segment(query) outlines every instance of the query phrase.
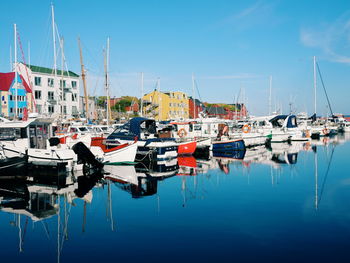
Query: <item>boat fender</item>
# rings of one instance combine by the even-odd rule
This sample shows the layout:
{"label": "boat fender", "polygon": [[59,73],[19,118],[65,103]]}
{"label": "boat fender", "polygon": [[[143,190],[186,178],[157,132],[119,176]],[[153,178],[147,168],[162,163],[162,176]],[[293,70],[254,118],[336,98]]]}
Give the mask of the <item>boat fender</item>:
{"label": "boat fender", "polygon": [[242,127],[242,131],[245,133],[249,133],[251,130],[251,126],[247,124],[246,124]]}
{"label": "boat fender", "polygon": [[228,126],[225,126],[223,129],[222,134],[226,136],[228,136]]}

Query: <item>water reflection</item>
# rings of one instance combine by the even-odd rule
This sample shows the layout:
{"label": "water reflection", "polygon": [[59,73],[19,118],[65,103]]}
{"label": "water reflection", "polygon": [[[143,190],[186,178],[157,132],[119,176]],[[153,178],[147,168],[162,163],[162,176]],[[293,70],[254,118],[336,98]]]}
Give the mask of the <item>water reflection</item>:
{"label": "water reflection", "polygon": [[[308,142],[303,142],[272,144],[270,148],[258,147],[228,154],[208,155],[203,159],[191,157],[182,157],[169,161],[160,162],[156,164],[139,164],[135,166],[105,166],[103,173],[93,173],[88,175],[78,174],[49,174],[44,171],[27,171],[28,175],[21,180],[0,182],[0,208],[1,214],[13,215],[5,218],[17,229],[18,243],[18,251],[23,252],[26,246],[25,240],[27,231],[34,235],[42,235],[38,240],[55,240],[57,261],[60,262],[63,249],[66,242],[70,240],[69,235],[75,235],[79,232],[86,233],[88,225],[89,217],[94,218],[88,208],[100,206],[102,197],[95,194],[98,188],[106,200],[104,217],[107,221],[110,233],[116,231],[114,214],[119,213],[116,209],[116,193],[122,192],[133,199],[149,199],[155,196],[159,202],[159,196],[167,195],[169,204],[174,200],[175,206],[181,204],[182,209],[193,207],[197,201],[209,200],[211,191],[215,191],[212,186],[224,188],[228,186],[230,181],[219,181],[230,177],[225,175],[246,175],[250,181],[250,174],[260,176],[269,172],[271,176],[271,185],[279,185],[281,174],[285,174],[287,170],[297,172],[296,166],[306,163],[298,173],[312,173],[313,179],[311,185],[303,186],[303,191],[312,193],[312,208],[318,211],[327,196],[326,191],[333,160],[338,147],[350,139],[349,134]],[[83,218],[79,224],[82,228],[77,228],[77,222],[69,224],[70,216],[75,208]],[[28,231],[31,222],[38,223],[44,231]],[[4,247],[12,245],[2,240]],[[241,185],[240,191],[250,190]],[[98,221],[93,224],[104,224],[106,221]],[[174,192],[174,196],[169,195],[170,188]],[[292,186],[297,187],[294,182],[288,181]],[[249,198],[243,197],[249,204]],[[91,224],[92,229],[99,228]],[[181,195],[181,201],[176,200]],[[71,226],[74,231],[68,231]],[[131,206],[136,203],[127,203]],[[256,176],[256,182],[260,179]]]}

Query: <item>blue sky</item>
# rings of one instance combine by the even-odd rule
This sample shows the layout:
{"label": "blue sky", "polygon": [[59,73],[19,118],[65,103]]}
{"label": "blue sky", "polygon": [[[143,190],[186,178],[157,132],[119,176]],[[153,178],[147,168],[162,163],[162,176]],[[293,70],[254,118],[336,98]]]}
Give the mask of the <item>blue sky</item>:
{"label": "blue sky", "polygon": [[[140,96],[140,71],[145,73],[145,93],[153,90],[159,76],[162,90],[180,90],[192,94],[191,73],[195,74],[200,97],[203,101],[232,103],[240,90],[244,90],[245,100],[252,114],[260,115],[268,113],[269,76],[273,76],[273,108],[282,108],[285,113],[289,111],[289,102],[293,102],[293,110],[313,112],[313,73],[312,56],[317,56],[334,112],[350,113],[348,105],[350,96],[350,1],[224,1],[189,0],[185,1],[106,1],[61,0],[54,1],[56,21],[60,33],[64,38],[67,63],[70,70],[80,73],[79,51],[76,38],[81,37],[85,63],[87,69],[90,94],[103,94],[103,59],[102,50],[106,45],[106,37],[110,37],[111,44],[110,73],[112,94],[116,96],[127,95]],[[2,13],[0,20],[0,72],[8,71],[10,67],[10,45],[13,50],[13,23],[17,24],[26,58],[28,61],[28,41],[31,48],[31,64],[52,67],[53,63],[52,51],[50,1],[36,0],[30,1],[2,1],[1,7]],[[327,112],[326,102],[319,82],[318,113],[323,114]]]}

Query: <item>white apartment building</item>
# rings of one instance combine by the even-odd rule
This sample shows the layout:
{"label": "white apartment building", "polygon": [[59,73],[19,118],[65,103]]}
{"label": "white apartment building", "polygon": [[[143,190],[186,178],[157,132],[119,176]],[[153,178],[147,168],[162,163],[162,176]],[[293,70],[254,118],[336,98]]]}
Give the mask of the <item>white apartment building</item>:
{"label": "white apartment building", "polygon": [[56,118],[60,116],[65,119],[73,118],[79,116],[79,75],[71,71],[65,71],[57,70],[56,77],[53,69],[30,65],[26,65],[20,62],[19,67],[19,71],[26,80],[29,76],[32,89],[33,89],[33,97],[35,102],[34,111],[42,115],[54,118]]}

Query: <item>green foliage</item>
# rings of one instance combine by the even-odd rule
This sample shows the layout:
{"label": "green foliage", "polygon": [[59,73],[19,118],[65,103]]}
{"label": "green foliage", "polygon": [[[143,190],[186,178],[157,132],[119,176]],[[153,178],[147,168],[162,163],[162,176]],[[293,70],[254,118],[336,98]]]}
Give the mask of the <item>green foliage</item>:
{"label": "green foliage", "polygon": [[100,96],[96,98],[96,103],[98,107],[105,107],[106,103],[106,101],[107,97],[105,96]]}
{"label": "green foliage", "polygon": [[126,107],[131,106],[133,102],[138,102],[138,99],[135,97],[128,96],[125,96],[121,97],[120,101],[117,102],[112,108],[112,110],[115,110],[119,112],[126,112]]}
{"label": "green foliage", "polygon": [[123,99],[122,99],[116,103],[112,108],[112,110],[115,110],[119,112],[126,112],[125,108],[131,105],[131,101]]}

